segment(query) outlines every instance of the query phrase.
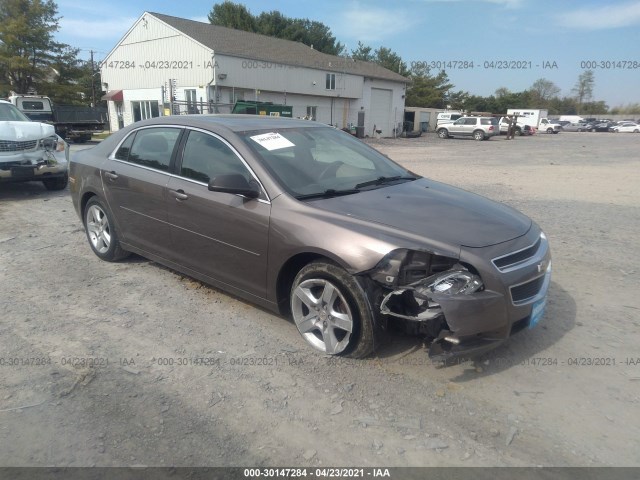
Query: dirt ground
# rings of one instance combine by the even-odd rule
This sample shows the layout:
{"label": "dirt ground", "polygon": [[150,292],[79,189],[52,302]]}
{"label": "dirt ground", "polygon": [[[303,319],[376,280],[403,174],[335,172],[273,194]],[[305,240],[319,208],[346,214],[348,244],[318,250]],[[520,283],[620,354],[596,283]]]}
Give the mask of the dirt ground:
{"label": "dirt ground", "polygon": [[536,328],[517,335],[502,347],[471,362],[441,368],[429,363],[424,346],[415,338],[395,333],[381,351],[366,360],[341,360],[317,354],[306,345],[291,322],[137,256],[116,264],[103,263],[91,252],[67,192],[47,192],[40,184],[0,185],[0,466],[497,466],[640,466],[640,296],[638,292],[640,265],[640,134],[564,133],[505,141],[504,137],[482,142],[460,139],[439,140],[431,134],[417,139],[371,140],[371,144],[414,172],[482,194],[517,208],[538,222],[550,238],[554,270],[546,316]]}

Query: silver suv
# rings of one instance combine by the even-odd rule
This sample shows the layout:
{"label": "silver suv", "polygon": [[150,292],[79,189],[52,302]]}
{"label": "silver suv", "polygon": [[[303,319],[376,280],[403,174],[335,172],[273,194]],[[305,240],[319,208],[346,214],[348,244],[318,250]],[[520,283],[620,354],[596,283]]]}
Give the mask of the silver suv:
{"label": "silver suv", "polygon": [[499,126],[498,119],[493,117],[462,117],[452,123],[446,124],[438,127],[437,131],[438,137],[445,139],[451,136],[463,136],[472,137],[476,140],[486,140],[496,135],[499,135]]}

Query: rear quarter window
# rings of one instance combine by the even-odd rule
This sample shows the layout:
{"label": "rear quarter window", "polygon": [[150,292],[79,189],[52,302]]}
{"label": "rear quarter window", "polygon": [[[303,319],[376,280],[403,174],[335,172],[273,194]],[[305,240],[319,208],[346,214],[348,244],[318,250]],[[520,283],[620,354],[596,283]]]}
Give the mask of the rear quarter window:
{"label": "rear quarter window", "polygon": [[129,153],[131,149],[131,146],[135,137],[135,132],[128,136],[125,140],[118,148],[114,156],[116,159],[128,161]]}

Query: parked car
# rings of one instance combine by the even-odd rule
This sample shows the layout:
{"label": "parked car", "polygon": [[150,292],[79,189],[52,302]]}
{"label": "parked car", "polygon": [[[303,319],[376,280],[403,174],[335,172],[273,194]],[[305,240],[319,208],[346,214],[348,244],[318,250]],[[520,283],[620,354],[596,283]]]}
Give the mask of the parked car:
{"label": "parked car", "polygon": [[445,124],[451,123],[464,116],[461,111],[444,111],[437,114],[436,121],[436,131],[438,126]]}
{"label": "parked car", "polygon": [[472,137],[476,140],[486,140],[500,133],[498,119],[493,117],[462,117],[454,122],[438,126],[437,133],[440,138],[448,138],[452,136]]}
{"label": "parked car", "polygon": [[572,132],[585,132],[590,131],[591,127],[588,124],[584,123],[569,123],[563,126],[563,131]]}
{"label": "parked car", "polygon": [[61,190],[67,187],[68,175],[69,146],[56,134],[53,126],[45,123],[33,122],[9,102],[0,99],[0,182],[16,182],[41,181],[48,190]]}
{"label": "parked car", "polygon": [[[519,136],[526,135],[532,135],[534,132],[534,128],[527,124],[516,122],[515,135]],[[499,129],[500,133],[505,135],[508,133],[508,129],[510,125],[510,121],[509,117],[504,116],[499,118]]]}
{"label": "parked car", "polygon": [[592,130],[590,131],[599,132],[609,132],[611,127],[615,126],[615,123],[607,120],[606,121],[602,121],[596,122],[591,124]]}
{"label": "parked car", "polygon": [[621,122],[623,123],[611,127],[611,131],[615,133],[640,133],[640,124],[633,122]]}
{"label": "parked car", "polygon": [[412,173],[347,133],[312,122],[272,117],[233,115],[165,116],[137,122],[72,157],[70,172],[71,200],[85,228],[90,247],[101,260],[116,261],[134,252],[281,314],[290,315],[303,338],[314,348],[327,354],[361,357],[373,351],[390,323],[398,323],[431,339],[430,356],[441,359],[480,352],[495,347],[517,332],[537,324],[543,313],[552,270],[548,238],[532,220],[508,206]]}

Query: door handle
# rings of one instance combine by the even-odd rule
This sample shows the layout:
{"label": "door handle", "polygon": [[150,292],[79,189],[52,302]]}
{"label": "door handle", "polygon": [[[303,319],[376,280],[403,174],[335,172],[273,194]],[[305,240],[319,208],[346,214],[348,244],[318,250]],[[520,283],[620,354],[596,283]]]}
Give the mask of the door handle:
{"label": "door handle", "polygon": [[189,198],[187,194],[185,194],[183,190],[179,189],[180,190],[170,190],[171,195],[179,201],[183,200],[187,200]]}
{"label": "door handle", "polygon": [[112,172],[105,172],[105,176],[109,179],[111,180],[115,180],[118,179],[118,176],[115,171],[110,171]]}

